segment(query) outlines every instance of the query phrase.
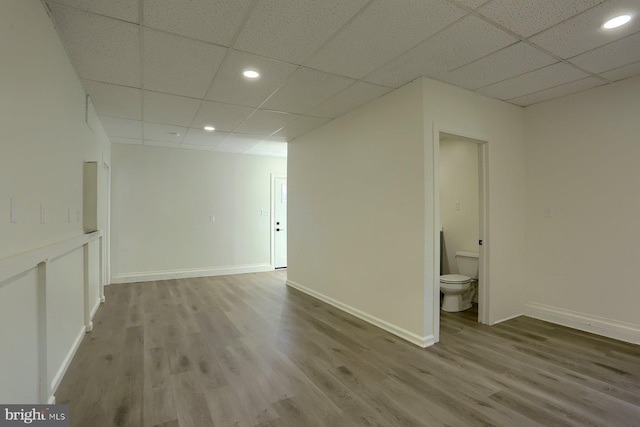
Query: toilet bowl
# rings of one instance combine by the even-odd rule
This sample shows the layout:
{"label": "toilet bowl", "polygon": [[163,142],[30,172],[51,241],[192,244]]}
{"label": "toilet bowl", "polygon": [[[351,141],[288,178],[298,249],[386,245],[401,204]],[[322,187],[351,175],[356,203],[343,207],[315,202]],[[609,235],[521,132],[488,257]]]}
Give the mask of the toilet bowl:
{"label": "toilet bowl", "polygon": [[467,276],[456,274],[449,274],[440,277],[440,290],[443,295],[442,306],[442,310],[448,312],[458,312],[468,309],[472,306],[470,293],[471,289],[471,278]]}
{"label": "toilet bowl", "polygon": [[450,312],[458,312],[471,308],[473,298],[477,298],[477,286],[478,260],[479,254],[474,252],[470,252],[456,251],[456,263],[461,274],[449,274],[440,276],[440,290],[443,295],[441,307],[443,311]]}

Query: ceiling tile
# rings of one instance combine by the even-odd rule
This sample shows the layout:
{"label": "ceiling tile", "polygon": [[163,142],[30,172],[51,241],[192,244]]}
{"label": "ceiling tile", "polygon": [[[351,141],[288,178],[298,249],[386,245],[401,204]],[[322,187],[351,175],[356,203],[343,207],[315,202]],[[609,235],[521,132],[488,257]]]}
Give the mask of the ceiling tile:
{"label": "ceiling tile", "polygon": [[640,31],[640,19],[636,19],[626,25],[613,30],[605,30],[600,27],[606,20],[624,13],[638,14],[638,0],[619,0],[606,2],[530,38],[531,41],[565,59],[585,52],[624,37],[633,33]]}
{"label": "ceiling tile", "polygon": [[236,42],[234,48],[297,64],[301,64],[333,34],[338,30],[361,8],[366,4],[368,0],[325,0],[321,1],[313,0],[262,0],[257,3]]}
{"label": "ceiling tile", "polygon": [[197,128],[204,128],[204,126],[213,126],[218,131],[232,131],[255,110],[252,108],[215,102],[207,101],[203,103],[191,126]]}
{"label": "ceiling tile", "polygon": [[330,121],[330,119],[324,118],[305,116],[300,116],[273,135],[277,137],[284,137],[290,140],[298,137]]}
{"label": "ceiling tile", "polygon": [[502,100],[507,100],[543,90],[576,80],[583,79],[589,75],[571,66],[564,63],[556,63],[556,64],[522,75],[482,88],[476,92]]}
{"label": "ceiling tile", "polygon": [[605,81],[594,77],[590,77],[579,80],[534,93],[509,100],[509,102],[522,106],[532,105],[536,103],[565,96],[573,93],[592,88],[605,84]]}
{"label": "ceiling tile", "polygon": [[628,78],[633,76],[640,75],[640,62],[635,63],[631,64],[608,71],[599,75],[607,79],[612,81],[616,81]]}
{"label": "ceiling tile", "polygon": [[303,114],[339,92],[355,81],[350,79],[307,68],[300,68],[294,73],[276,93],[263,104],[262,108],[280,111]]}
{"label": "ceiling tile", "polygon": [[454,1],[472,9],[478,8],[480,6],[488,2],[493,1],[491,0],[456,0],[458,1]]}
{"label": "ceiling tile", "polygon": [[252,135],[232,134],[212,150],[214,151],[234,153],[242,153],[256,145],[264,139],[263,137]]}
{"label": "ceiling tile", "polygon": [[117,144],[138,145],[142,145],[143,143],[142,139],[136,139],[117,137],[109,137],[110,141],[113,143]]}
{"label": "ceiling tile", "polygon": [[145,121],[182,126],[189,126],[193,120],[201,104],[201,100],[156,92],[144,91],[144,117]]}
{"label": "ceiling tile", "polygon": [[383,95],[392,89],[363,82],[358,82],[351,86],[309,111],[308,115],[330,118],[335,118],[356,108],[366,104]]}
{"label": "ceiling tile", "polygon": [[422,43],[365,78],[369,82],[380,84],[385,86],[398,87],[421,76],[436,77],[443,75],[449,70],[456,68],[503,48],[518,41],[516,38],[475,16],[468,16],[440,33]]}
{"label": "ceiling tile", "polygon": [[204,131],[203,129],[199,129],[189,128],[187,134],[183,140],[183,144],[192,145],[203,146],[207,146],[211,148],[216,146],[229,136],[229,133],[216,131],[212,132]]}
{"label": "ceiling tile", "polygon": [[[299,66],[235,50],[230,50],[216,76],[212,87],[207,96],[209,100],[248,106],[257,107],[269,97]],[[261,75],[259,79],[251,80],[244,77],[241,72],[246,69],[257,70]]]}
{"label": "ceiling tile", "polygon": [[203,42],[153,30],[144,29],[144,89],[202,99],[206,92],[216,71],[222,60],[227,49],[222,47]]}
{"label": "ceiling tile", "polygon": [[116,85],[91,81],[87,80],[83,80],[83,86],[91,98],[98,114],[103,115],[137,120],[141,120],[141,90],[139,89]]}
{"label": "ceiling tile", "polygon": [[182,146],[180,144],[167,142],[159,141],[145,140],[144,143],[145,146],[151,146],[156,147],[169,148],[174,149],[179,148]]}
{"label": "ceiling tile", "polygon": [[452,71],[442,76],[440,80],[472,90],[516,76],[557,62],[554,58],[530,46],[524,42],[520,42]]}
{"label": "ceiling tile", "polygon": [[145,26],[154,28],[196,39],[227,46],[229,46],[252,2],[251,0],[173,0],[169,1],[163,0],[144,0],[143,4],[144,22]]}
{"label": "ceiling tile", "polygon": [[463,16],[466,12],[446,2],[439,0],[378,0],[364,10],[310,60],[304,65],[325,71],[355,78],[360,78],[381,66],[394,58]]}
{"label": "ceiling tile", "polygon": [[107,116],[99,116],[99,119],[102,124],[105,131],[109,137],[119,137],[135,139],[142,139],[142,122],[134,120],[125,119]]}
{"label": "ceiling tile", "polygon": [[267,136],[275,132],[298,117],[298,115],[275,111],[258,110],[253,114],[243,123],[237,128],[238,133],[251,134]]}
{"label": "ceiling tile", "polygon": [[178,148],[185,149],[203,151],[211,151],[212,147],[200,145],[195,145],[183,144],[185,143],[178,145]]}
{"label": "ceiling tile", "polygon": [[133,87],[140,87],[140,54],[138,26],[133,24],[58,5],[49,4],[53,21],[71,61],[81,78],[110,83]]}
{"label": "ceiling tile", "polygon": [[187,128],[177,126],[144,122],[143,126],[145,143],[147,141],[153,141],[180,144],[184,138],[187,132]]}
{"label": "ceiling tile", "polygon": [[586,10],[602,2],[603,0],[509,0],[494,0],[479,9],[479,13],[487,17],[518,34],[524,37],[528,37]]}
{"label": "ceiling tile", "polygon": [[139,23],[139,17],[138,0],[111,0],[107,1],[101,0],[55,0],[56,3],[62,4],[91,12],[120,20],[136,23]]}
{"label": "ceiling tile", "polygon": [[286,140],[280,140],[273,139],[269,140],[262,141],[245,151],[243,154],[258,155],[272,156],[277,153],[279,153],[286,149],[287,145]]}
{"label": "ceiling tile", "polygon": [[252,147],[242,153],[242,154],[249,155],[267,156],[270,157],[274,156],[275,152],[271,151],[261,150],[257,149],[254,147]]}
{"label": "ceiling tile", "polygon": [[640,32],[633,35],[572,58],[571,62],[591,72],[598,73],[629,64],[640,61]]}
{"label": "ceiling tile", "polygon": [[287,148],[287,140],[283,138],[269,138],[271,139],[261,141],[256,145],[253,148],[257,150],[269,151],[273,152],[280,151]]}

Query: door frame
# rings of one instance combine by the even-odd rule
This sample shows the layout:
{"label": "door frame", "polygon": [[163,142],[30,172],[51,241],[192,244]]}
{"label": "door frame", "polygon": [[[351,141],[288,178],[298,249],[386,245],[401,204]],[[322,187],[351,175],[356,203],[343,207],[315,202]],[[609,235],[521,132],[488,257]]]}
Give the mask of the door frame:
{"label": "door frame", "polygon": [[[270,259],[270,268],[275,271],[275,211],[276,199],[275,201],[276,189],[275,184],[277,178],[282,178],[287,179],[287,173],[271,173],[270,179],[271,183],[270,200],[271,207],[270,216]],[[288,229],[287,232],[288,237]],[[288,180],[287,183],[288,186]],[[287,205],[288,208],[288,202]]]}
{"label": "door frame", "polygon": [[479,286],[478,301],[479,310],[478,315],[478,323],[491,325],[490,310],[490,288],[491,284],[490,275],[490,230],[489,211],[490,201],[489,194],[490,190],[489,179],[489,140],[487,136],[458,129],[444,128],[434,123],[433,128],[433,245],[434,243],[431,271],[433,271],[433,291],[432,300],[434,335],[434,341],[438,343],[440,332],[440,233],[441,228],[440,215],[440,139],[442,134],[459,139],[470,141],[478,144],[479,224],[479,239],[483,241],[482,246],[478,246],[479,258],[478,282],[483,284]]}

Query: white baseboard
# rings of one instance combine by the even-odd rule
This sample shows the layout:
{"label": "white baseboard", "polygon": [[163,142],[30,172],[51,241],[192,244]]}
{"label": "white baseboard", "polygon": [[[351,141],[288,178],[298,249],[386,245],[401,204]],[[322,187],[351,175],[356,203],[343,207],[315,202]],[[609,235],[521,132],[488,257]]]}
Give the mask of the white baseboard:
{"label": "white baseboard", "polygon": [[86,332],[85,324],[84,326],[83,324],[80,330],[73,343],[51,383],[51,396],[49,400],[51,400],[57,389],[73,358],[80,345],[81,342]]}
{"label": "white baseboard", "polygon": [[92,320],[99,307],[101,303],[101,301],[99,297],[96,301],[96,302],[90,313],[90,317]]}
{"label": "white baseboard", "polygon": [[214,276],[261,272],[274,270],[273,266],[269,264],[256,264],[252,265],[247,265],[220,267],[201,269],[190,269],[131,273],[116,275],[112,275],[111,280],[111,284],[153,281]]}
{"label": "white baseboard", "polygon": [[426,336],[420,336],[400,327],[362,311],[311,289],[292,281],[287,280],[286,284],[291,287],[320,300],[369,323],[395,335],[411,343],[423,348],[436,344],[434,335]]}
{"label": "white baseboard", "polygon": [[519,313],[519,314],[512,315],[493,322],[488,325],[491,326],[510,320],[519,317],[523,315],[523,313]]}
{"label": "white baseboard", "polygon": [[533,302],[525,303],[525,315],[538,319],[607,337],[635,344],[640,344],[640,325],[633,324],[600,317],[584,313],[577,312]]}

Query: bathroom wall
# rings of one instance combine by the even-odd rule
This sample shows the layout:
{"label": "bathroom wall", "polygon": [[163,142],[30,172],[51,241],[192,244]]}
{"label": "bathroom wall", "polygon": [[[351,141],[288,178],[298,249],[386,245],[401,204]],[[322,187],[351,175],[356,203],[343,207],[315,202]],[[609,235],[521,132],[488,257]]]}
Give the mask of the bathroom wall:
{"label": "bathroom wall", "polygon": [[526,142],[527,214],[526,253],[526,314],[540,318],[640,344],[640,284],[640,250],[638,227],[640,216],[640,199],[638,195],[640,147],[640,78],[637,77],[525,108]]}
{"label": "bathroom wall", "polygon": [[422,82],[418,80],[384,96],[299,138],[288,145],[288,173],[289,195],[288,217],[289,233],[288,284],[356,314],[421,346],[433,344],[433,336],[423,330],[424,302],[424,236]]}
{"label": "bathroom wall", "polygon": [[440,220],[444,233],[443,269],[442,274],[457,274],[458,270],[455,258],[456,251],[478,252],[479,227],[478,184],[478,143],[457,139],[441,137],[440,146]]}
{"label": "bathroom wall", "polygon": [[[483,251],[489,263],[487,267],[490,275],[490,304],[484,304],[487,324],[494,324],[522,314],[523,309],[524,256],[525,205],[524,164],[524,143],[523,108],[483,96],[476,93],[433,80],[424,78],[424,82],[425,162],[425,208],[427,224],[425,238],[425,252],[427,268],[439,261],[438,248],[427,243],[435,241],[440,225],[440,210],[436,211],[434,194],[438,186],[439,174],[432,173],[440,166],[435,164],[436,149],[439,145],[438,131],[459,135],[487,142],[486,149],[488,160],[487,169],[488,195],[487,220],[489,231],[484,237]],[[432,272],[427,270],[425,289],[433,289],[435,281],[440,279]],[[428,331],[437,324],[439,311],[425,316]],[[436,303],[436,299],[426,302],[426,307]],[[440,297],[432,294],[432,298]],[[433,314],[431,320],[428,315]]]}

